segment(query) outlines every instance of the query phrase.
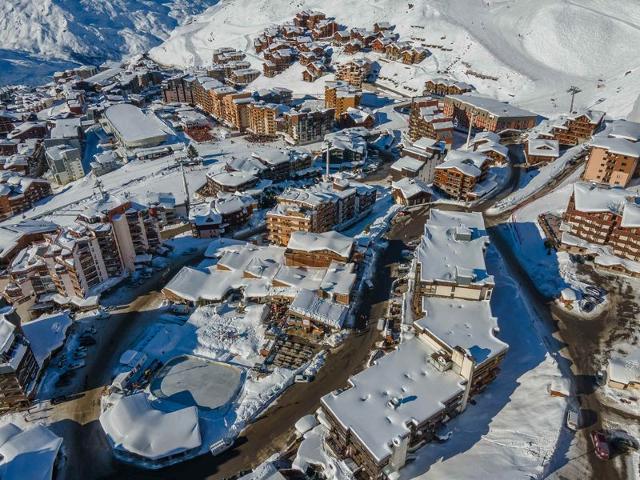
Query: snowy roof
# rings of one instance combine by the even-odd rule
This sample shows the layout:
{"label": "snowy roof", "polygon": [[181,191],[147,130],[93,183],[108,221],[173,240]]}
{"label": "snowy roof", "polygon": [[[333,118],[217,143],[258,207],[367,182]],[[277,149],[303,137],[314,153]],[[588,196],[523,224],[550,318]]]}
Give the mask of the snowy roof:
{"label": "snowy roof", "polygon": [[584,212],[613,212],[620,213],[624,207],[626,199],[629,195],[628,191],[618,188],[599,187],[589,183],[581,182],[576,182],[573,187],[575,206],[577,210]]}
{"label": "snowy roof", "polygon": [[458,170],[462,173],[469,176],[476,177],[480,176],[482,172],[482,167],[488,159],[488,157],[480,152],[476,152],[463,150],[452,150],[448,152],[444,162],[434,168],[439,169],[449,169],[453,168]]}
{"label": "snowy roof", "polygon": [[558,140],[539,138],[528,139],[527,145],[527,149],[528,155],[537,156],[551,157],[556,158],[559,156],[559,144]]}
{"label": "snowy roof", "polygon": [[63,440],[45,427],[40,425],[24,430],[10,422],[0,427],[0,477],[4,480],[49,480],[53,478],[55,462]]}
{"label": "snowy roof", "polygon": [[294,299],[289,308],[290,311],[333,328],[341,329],[348,314],[348,307],[319,297],[312,291],[305,289],[301,289]]}
{"label": "snowy roof", "polygon": [[417,172],[425,166],[425,163],[409,156],[404,156],[406,157],[402,157],[393,163],[390,168],[397,171],[407,170],[413,172]]}
{"label": "snowy roof", "polygon": [[444,403],[461,395],[465,388],[461,385],[462,377],[450,370],[441,373],[430,362],[429,358],[435,352],[425,343],[416,337],[402,343],[397,350],[384,356],[375,365],[348,379],[353,388],[337,393],[331,393],[323,397],[321,401],[324,407],[333,414],[343,427],[350,430],[373,456],[379,464],[390,456],[392,442],[410,434],[412,423],[420,424],[443,410]]}
{"label": "snowy roof", "polygon": [[354,264],[352,263],[345,264],[333,261],[330,265],[328,269],[327,267],[326,273],[320,285],[321,290],[330,294],[343,295],[349,295],[354,287],[357,277],[357,276],[354,270]]}
{"label": "snowy roof", "polygon": [[235,171],[231,172],[222,172],[208,176],[214,182],[224,186],[231,187],[239,187],[243,185],[257,180],[257,177],[250,173],[241,171]]}
{"label": "snowy roof", "polygon": [[161,122],[153,113],[147,114],[143,113],[141,109],[131,104],[117,104],[109,107],[104,113],[105,117],[119,134],[125,143],[130,144],[144,143],[148,141],[164,141],[168,136],[161,127]]}
{"label": "snowy roof", "polygon": [[29,341],[33,352],[40,365],[54,351],[61,347],[65,343],[67,329],[72,325],[72,320],[67,312],[55,313],[57,314],[44,315],[36,319],[23,324],[22,327],[24,334]]}
{"label": "snowy roof", "polygon": [[425,225],[424,232],[421,243],[416,251],[417,260],[421,267],[420,274],[420,279],[427,282],[440,281],[456,283],[487,284],[493,284],[493,277],[487,273],[484,255],[484,251],[489,242],[481,212],[450,212],[432,209],[428,220]]}
{"label": "snowy roof", "polygon": [[607,130],[609,135],[616,138],[620,138],[628,140],[634,142],[640,141],[640,123],[620,119],[613,122]]}
{"label": "snowy roof", "polygon": [[432,192],[431,188],[427,184],[421,180],[416,178],[403,178],[398,181],[392,183],[392,188],[399,190],[402,195],[405,199],[409,199],[421,193],[426,193],[431,194]]}
{"label": "snowy roof", "polygon": [[308,252],[323,251],[331,251],[344,258],[348,258],[351,254],[353,246],[353,239],[334,231],[330,231],[322,233],[316,233],[301,231],[294,231],[291,235],[288,244],[288,248],[294,250],[299,250]]}
{"label": "snowy roof", "polygon": [[627,228],[636,228],[640,227],[640,205],[636,202],[627,201],[624,206],[621,224],[622,227]]}
{"label": "snowy roof", "polygon": [[537,118],[538,114],[520,108],[505,102],[502,102],[492,98],[468,94],[463,94],[461,95],[448,95],[447,98],[451,98],[462,102],[481,110],[485,111],[494,116],[501,117],[533,117]]}
{"label": "snowy roof", "polygon": [[597,135],[592,138],[590,144],[595,147],[603,148],[611,152],[636,158],[640,157],[640,142],[635,143],[624,138],[615,137],[611,137],[603,135]]}
{"label": "snowy roof", "polygon": [[425,316],[414,323],[418,328],[427,331],[451,349],[462,347],[472,356],[478,365],[482,364],[494,358],[501,353],[507,350],[508,345],[496,337],[494,333],[498,330],[497,319],[493,317],[489,301],[483,301],[428,297],[422,297],[422,306]]}
{"label": "snowy roof", "polygon": [[100,422],[105,432],[117,448],[153,460],[177,454],[200,447],[201,443],[197,406],[192,406],[167,412],[156,409],[149,401],[144,391],[133,395],[124,397],[100,416]]}

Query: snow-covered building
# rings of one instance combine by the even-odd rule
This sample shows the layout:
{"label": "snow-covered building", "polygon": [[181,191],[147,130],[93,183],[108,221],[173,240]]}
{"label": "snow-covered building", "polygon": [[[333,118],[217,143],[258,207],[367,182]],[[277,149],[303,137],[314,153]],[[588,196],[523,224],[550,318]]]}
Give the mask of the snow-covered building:
{"label": "snow-covered building", "polygon": [[36,381],[40,368],[30,344],[19,326],[20,320],[13,307],[8,306],[0,308],[0,391],[2,395],[0,399],[0,411],[5,411],[16,408],[23,408],[29,406],[31,397],[34,392]]}
{"label": "snow-covered building", "polygon": [[604,259],[610,254],[629,260],[633,263],[640,262],[640,199],[632,193],[622,189],[595,186],[591,184],[577,182],[573,187],[573,191],[563,218],[562,246],[567,250],[578,253],[596,253],[599,245],[611,249],[598,254],[602,268],[611,263],[610,269],[625,271],[634,275],[640,274],[638,265],[634,268],[629,264],[627,269],[622,263]]}
{"label": "snow-covered building", "polygon": [[291,266],[318,267],[328,268],[333,261],[337,262],[348,263],[352,260],[354,253],[354,243],[353,239],[332,230],[327,232],[320,233],[316,233],[301,231],[296,231],[291,234],[285,253],[285,257],[286,265]]}
{"label": "snow-covered building", "polygon": [[254,210],[257,206],[257,202],[252,197],[237,195],[218,196],[208,204],[194,205],[190,210],[190,220],[192,231],[194,237],[203,238],[215,237],[230,233],[245,225],[249,220]]}
{"label": "snow-covered building", "polygon": [[583,176],[583,180],[615,186],[626,187],[632,179],[640,175],[640,123],[623,120],[616,120],[602,132],[594,136],[589,143],[590,148],[586,166]]}
{"label": "snow-covered building", "polygon": [[607,365],[607,382],[608,386],[618,389],[633,389],[637,390],[640,389],[640,348],[636,345],[622,345],[615,349],[612,353]]}
{"label": "snow-covered building", "polygon": [[41,425],[36,425],[27,429],[22,429],[11,422],[0,427],[0,477],[4,480],[53,480],[56,476],[56,469],[63,440],[46,427]]}
{"label": "snow-covered building", "polygon": [[466,408],[466,389],[464,376],[438,361],[437,352],[426,342],[416,337],[402,343],[397,350],[385,355],[372,366],[349,379],[349,388],[326,395],[320,400],[323,414],[320,418],[330,430],[326,443],[339,458],[352,459],[363,478],[375,479],[394,476],[406,464],[409,454],[416,446],[435,438],[437,427]]}
{"label": "snow-covered building", "polygon": [[509,346],[495,336],[499,331],[497,319],[493,317],[489,300],[478,301],[449,298],[422,297],[422,310],[426,315],[414,322],[414,327],[423,340],[438,352],[443,360],[455,364],[454,370],[464,371],[469,370],[471,384],[470,395],[478,393],[498,375],[499,367],[507,352]]}
{"label": "snow-covered building", "polygon": [[279,245],[287,245],[293,231],[302,231],[320,233],[332,230],[339,230],[353,223],[364,216],[372,209],[377,193],[375,188],[360,183],[338,178],[331,183],[323,182],[306,189],[288,189],[277,197],[277,205],[267,213],[267,226],[270,241]]}
{"label": "snow-covered building", "polygon": [[526,130],[534,127],[538,121],[538,115],[534,113],[492,98],[468,94],[461,95],[447,95],[445,99],[444,112],[447,116],[454,118],[460,126],[468,126],[473,121],[473,127],[496,132],[507,130]]}
{"label": "snow-covered building", "polygon": [[110,106],[104,113],[105,126],[109,132],[113,134],[124,148],[129,149],[151,147],[159,145],[166,141],[168,137],[168,127],[162,122],[152,113],[145,113],[139,108],[130,104],[123,103]]}
{"label": "snow-covered building", "polygon": [[424,315],[422,297],[431,296],[475,300],[489,300],[495,284],[493,277],[487,271],[485,260],[485,253],[489,240],[481,213],[451,212],[432,209],[425,225],[423,237],[416,251],[416,271],[414,289],[413,308],[418,315]]}
{"label": "snow-covered building", "polygon": [[392,182],[392,194],[396,203],[406,206],[413,206],[427,203],[431,201],[433,191],[427,184],[418,178],[405,178]]}
{"label": "snow-covered building", "polygon": [[468,150],[472,150],[483,154],[490,158],[494,164],[501,165],[507,163],[509,152],[508,147],[500,143],[501,141],[500,137],[497,133],[489,131],[483,131],[476,134],[467,147]]}
{"label": "snow-covered building", "polygon": [[81,149],[67,144],[60,144],[46,148],[46,159],[53,179],[59,185],[64,185],[68,183],[79,179],[83,177],[85,173],[82,163],[82,156]]}
{"label": "snow-covered building", "polygon": [[31,208],[39,200],[52,194],[50,183],[46,180],[41,178],[33,178],[10,172],[4,172],[0,171],[0,220],[4,220]]}
{"label": "snow-covered building", "polygon": [[554,139],[536,138],[531,138],[527,140],[525,152],[526,161],[528,165],[536,165],[548,163],[556,160],[559,156],[559,145],[558,141]]}
{"label": "snow-covered building", "polygon": [[148,468],[159,468],[183,461],[198,453],[202,442],[199,423],[198,410],[196,406],[177,408],[168,411],[155,408],[143,391],[123,398],[101,414],[100,423],[105,432],[117,458],[128,463],[141,464]]}
{"label": "snow-covered building", "polygon": [[443,162],[435,167],[434,185],[453,199],[469,201],[476,199],[478,195],[476,191],[477,186],[484,181],[487,177],[491,161],[489,157],[481,153],[472,151],[462,150],[451,150],[447,154]]}
{"label": "snow-covered building", "polygon": [[326,135],[323,143],[322,154],[324,159],[328,159],[331,167],[338,168],[351,168],[362,165],[366,162],[367,156],[367,142],[364,135],[367,131],[360,128],[351,128],[332,133]]}

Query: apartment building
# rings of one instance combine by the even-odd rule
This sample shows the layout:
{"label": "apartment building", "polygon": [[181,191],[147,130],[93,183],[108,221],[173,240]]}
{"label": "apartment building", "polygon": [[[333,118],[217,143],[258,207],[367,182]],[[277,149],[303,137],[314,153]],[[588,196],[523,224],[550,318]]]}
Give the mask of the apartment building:
{"label": "apartment building", "polygon": [[584,110],[573,114],[563,115],[546,123],[547,130],[540,136],[557,140],[562,145],[566,145],[571,146],[586,142],[594,135],[596,131],[602,124],[604,119],[605,113],[600,111],[592,110]]}
{"label": "apartment building", "polygon": [[364,58],[359,58],[347,62],[341,63],[336,65],[336,80],[343,81],[357,88],[362,88],[362,84],[367,81],[372,72],[372,62]]}
{"label": "apartment building", "polygon": [[199,238],[208,238],[217,237],[237,230],[247,224],[255,208],[257,208],[257,202],[252,198],[247,196],[231,195],[226,195],[218,197],[209,203],[191,207],[190,216],[190,223],[193,236]]}
{"label": "apartment building", "polygon": [[411,141],[415,142],[422,138],[428,138],[443,142],[448,145],[452,145],[453,141],[453,131],[454,127],[452,117],[446,115],[443,111],[438,100],[431,97],[420,97],[412,100],[410,114],[408,136]]}
{"label": "apartment building", "polygon": [[355,251],[355,247],[353,239],[332,230],[326,232],[318,233],[303,231],[295,231],[291,235],[284,254],[286,266],[322,268],[328,268],[333,262],[350,263],[353,259]]}
{"label": "apartment building", "polygon": [[447,95],[445,99],[444,110],[445,115],[452,117],[457,121],[459,126],[468,127],[473,120],[472,127],[497,132],[505,130],[526,130],[534,127],[538,121],[538,115],[534,113],[491,98],[467,94],[462,95]]}
{"label": "apartment building", "polygon": [[599,187],[585,183],[576,183],[563,217],[563,228],[562,240],[563,248],[573,252],[582,253],[594,250],[590,245],[596,245],[607,246],[614,255],[632,261],[640,261],[640,206],[636,197],[628,191],[615,188]]}
{"label": "apartment building", "polygon": [[182,74],[170,78],[164,81],[161,86],[162,92],[162,98],[164,103],[186,103],[192,105],[196,104],[193,91],[196,80],[195,76]]}
{"label": "apartment building", "polygon": [[6,412],[11,410],[28,408],[35,387],[36,381],[40,368],[34,355],[29,342],[24,335],[19,325],[20,321],[13,307],[3,307],[0,311],[0,411]]}
{"label": "apartment building", "polygon": [[432,209],[425,225],[423,238],[416,252],[416,273],[414,281],[414,289],[413,308],[418,316],[424,315],[422,297],[442,297],[467,300],[489,300],[495,284],[493,277],[487,271],[485,261],[485,252],[489,242],[482,215],[478,213],[450,212]]}
{"label": "apartment building", "polygon": [[4,220],[31,208],[37,201],[52,194],[50,183],[46,180],[41,178],[32,178],[8,172],[4,174],[0,171],[0,220]]}
{"label": "apartment building", "polygon": [[500,137],[497,133],[488,131],[481,131],[483,132],[478,132],[470,142],[467,149],[483,154],[490,158],[492,164],[498,165],[502,165],[507,163],[509,155],[509,151],[507,147],[501,143]]}
{"label": "apartment building", "polygon": [[207,172],[207,182],[206,186],[208,194],[212,195],[216,195],[220,193],[233,193],[246,191],[256,186],[259,182],[259,178],[251,173],[244,171],[212,171]]}
{"label": "apartment building", "polygon": [[425,92],[432,95],[444,96],[449,95],[461,95],[475,91],[475,87],[473,85],[466,83],[443,78],[435,78],[425,82]]}
{"label": "apartment building", "polygon": [[329,430],[329,435],[324,441],[335,455],[353,465],[357,478],[372,479],[392,478],[407,462],[410,451],[435,438],[437,430],[450,418],[455,417],[466,408],[466,394],[468,387],[468,372],[455,372],[450,363],[438,362],[438,352],[418,336],[402,343],[397,350],[383,356],[372,366],[350,378],[346,389],[327,394],[321,399],[322,421]]}
{"label": "apartment building", "polygon": [[626,187],[632,179],[640,175],[640,124],[624,120],[616,120],[602,132],[592,138],[583,179],[589,181],[615,186]]}
{"label": "apartment building", "polygon": [[249,120],[250,116],[249,111],[249,106],[254,102],[250,92],[236,92],[224,96],[222,100],[223,118],[224,123],[229,126],[242,132],[246,130],[249,125]]}
{"label": "apartment building", "polygon": [[341,81],[325,82],[325,107],[330,108],[335,110],[335,119],[338,120],[342,114],[346,112],[350,108],[357,108],[360,104],[362,94],[360,90],[346,82]]}
{"label": "apartment building", "polygon": [[313,159],[312,155],[305,151],[293,150],[273,150],[271,151],[262,151],[258,153],[252,153],[252,158],[258,161],[264,168],[260,176],[263,178],[277,182],[301,176],[306,176],[305,172],[311,169],[313,163]]}
{"label": "apartment building", "polygon": [[269,242],[279,245],[288,245],[290,239],[293,232],[300,231],[315,233],[321,233],[346,227],[370,211],[376,199],[376,192],[375,188],[355,182],[339,179],[335,179],[333,183],[323,182],[312,187],[304,189],[289,189],[277,197],[277,205],[267,213],[267,225]]}
{"label": "apartment building", "polygon": [[322,141],[326,134],[330,133],[334,124],[335,112],[333,108],[316,109],[308,107],[304,107],[298,110],[291,110],[284,113],[284,136],[286,141],[291,144],[297,144],[302,145]]}
{"label": "apartment building", "polygon": [[253,103],[248,106],[248,124],[247,131],[257,136],[274,138],[278,136],[277,122],[276,121],[279,115],[279,106],[273,103],[267,103],[262,102],[258,103]]}
{"label": "apartment building", "polygon": [[58,185],[64,185],[84,177],[85,173],[82,163],[82,155],[80,147],[75,147],[64,144],[48,147],[45,152],[47,163],[53,179]]}
{"label": "apartment building", "polygon": [[229,62],[235,61],[239,61],[243,60],[246,56],[244,52],[238,50],[230,47],[221,47],[214,50],[212,54],[212,62],[215,64],[225,64]]}
{"label": "apartment building", "polygon": [[434,185],[453,199],[470,201],[480,196],[482,192],[478,190],[478,186],[485,180],[488,174],[489,167],[491,163],[489,157],[477,152],[462,150],[452,150],[447,153],[444,162],[435,167]]}

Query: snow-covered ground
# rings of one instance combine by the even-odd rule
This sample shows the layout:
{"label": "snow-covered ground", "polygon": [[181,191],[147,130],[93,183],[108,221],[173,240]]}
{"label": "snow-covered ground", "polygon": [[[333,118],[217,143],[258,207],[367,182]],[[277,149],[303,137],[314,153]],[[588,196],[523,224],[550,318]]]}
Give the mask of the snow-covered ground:
{"label": "snow-covered ground", "polygon": [[81,0],[58,1],[54,0],[3,0],[0,4],[0,83],[40,83],[54,72],[79,63],[85,63],[98,65],[108,59],[118,60],[124,56],[143,52],[160,43],[175,27],[188,21],[190,17],[215,4],[219,0],[171,0],[162,2],[127,0],[101,0],[96,2]]}
{"label": "snow-covered ground", "polygon": [[[430,45],[432,55],[417,66],[408,66],[379,59],[381,84],[415,96],[413,89],[421,90],[426,79],[447,74],[456,79],[472,83],[483,93],[513,102],[542,114],[549,115],[568,110],[569,96],[564,91],[573,84],[583,89],[576,99],[576,107],[588,107],[595,104],[613,116],[625,116],[632,111],[640,90],[640,62],[634,54],[636,45],[640,42],[640,7],[635,0],[608,2],[600,0],[542,0],[535,2],[527,0],[467,0],[452,2],[445,0],[422,0],[401,4],[394,0],[380,0],[373,2],[344,2],[340,0],[309,0],[294,2],[267,0],[225,0],[174,31],[166,42],[150,51],[152,58],[164,64],[186,67],[209,64],[213,48],[229,46],[247,51],[250,61],[259,66],[260,60],[252,50],[252,38],[265,27],[289,20],[302,8],[318,9],[336,17],[338,22],[350,26],[371,28],[375,21],[388,21],[396,25],[401,37]],[[259,78],[254,86],[284,85],[298,92],[319,93],[331,74],[312,84],[301,82],[301,66],[293,66],[287,72],[272,79]],[[497,80],[481,78],[473,74],[496,76]]]}
{"label": "snow-covered ground", "polygon": [[500,373],[484,392],[475,398],[476,405],[469,405],[466,411],[446,425],[446,429],[452,432],[451,438],[445,443],[432,442],[416,452],[418,458],[399,472],[402,479],[478,478],[513,479],[543,478],[545,472],[554,470],[564,458],[563,453],[569,446],[559,441],[567,402],[566,398],[550,396],[548,386],[567,383],[554,358],[545,345],[551,340],[551,334],[545,330],[515,281],[509,275],[496,250],[490,247],[487,258],[488,270],[496,277],[496,286],[491,300],[493,313],[497,317],[500,330],[499,337],[509,344],[509,351],[502,365]]}

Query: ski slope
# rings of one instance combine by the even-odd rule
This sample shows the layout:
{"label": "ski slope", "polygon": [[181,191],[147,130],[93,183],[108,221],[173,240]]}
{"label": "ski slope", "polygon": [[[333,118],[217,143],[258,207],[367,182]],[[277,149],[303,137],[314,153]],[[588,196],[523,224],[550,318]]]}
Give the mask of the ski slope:
{"label": "ski slope", "polygon": [[[453,78],[474,84],[480,92],[505,100],[512,101],[547,116],[569,109],[568,86],[577,85],[584,91],[575,98],[577,107],[598,107],[617,117],[626,117],[632,110],[640,92],[640,59],[635,53],[640,45],[640,3],[635,0],[539,0],[535,2],[528,0],[414,0],[410,3],[396,0],[376,0],[344,2],[339,0],[223,0],[187,24],[176,29],[165,42],[151,50],[151,57],[163,64],[186,67],[210,64],[212,49],[222,46],[231,46],[247,51],[250,60],[258,67],[261,62],[251,49],[252,38],[266,26],[290,20],[297,11],[304,8],[318,9],[337,18],[343,25],[371,28],[374,22],[384,20],[395,23],[402,39],[417,38],[419,42],[451,48],[451,52],[431,47],[433,55],[414,68],[382,61],[381,75],[395,78],[399,83],[419,87],[426,79],[447,74]],[[299,79],[299,72],[294,71],[270,80],[273,84],[294,85],[294,90],[305,87]],[[482,79],[466,72],[470,70],[499,80]],[[308,85],[311,93],[322,89],[322,78],[319,85]],[[258,79],[259,86],[263,86],[268,80]]]}

